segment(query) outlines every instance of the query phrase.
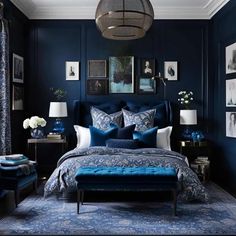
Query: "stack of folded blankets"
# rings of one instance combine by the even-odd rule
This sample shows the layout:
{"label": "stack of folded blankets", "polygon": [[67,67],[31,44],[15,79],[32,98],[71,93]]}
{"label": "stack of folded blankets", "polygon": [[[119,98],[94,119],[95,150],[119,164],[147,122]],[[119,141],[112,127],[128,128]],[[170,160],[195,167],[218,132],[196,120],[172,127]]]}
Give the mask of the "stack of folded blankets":
{"label": "stack of folded blankets", "polygon": [[5,170],[5,168],[16,167],[20,169],[24,175],[29,175],[35,168],[35,166],[36,162],[30,160],[22,154],[14,154],[10,155],[0,156],[0,167],[3,167]]}

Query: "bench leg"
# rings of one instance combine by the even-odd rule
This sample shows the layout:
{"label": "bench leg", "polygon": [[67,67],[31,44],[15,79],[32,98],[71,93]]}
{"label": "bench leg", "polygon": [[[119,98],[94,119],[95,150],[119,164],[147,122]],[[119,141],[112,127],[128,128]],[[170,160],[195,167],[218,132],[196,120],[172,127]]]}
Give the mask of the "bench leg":
{"label": "bench leg", "polygon": [[173,192],[173,215],[176,216],[177,214],[176,215],[177,203],[177,195],[176,190],[171,191]]}
{"label": "bench leg", "polygon": [[81,194],[80,190],[77,190],[77,214],[79,214],[80,202],[80,194]]}

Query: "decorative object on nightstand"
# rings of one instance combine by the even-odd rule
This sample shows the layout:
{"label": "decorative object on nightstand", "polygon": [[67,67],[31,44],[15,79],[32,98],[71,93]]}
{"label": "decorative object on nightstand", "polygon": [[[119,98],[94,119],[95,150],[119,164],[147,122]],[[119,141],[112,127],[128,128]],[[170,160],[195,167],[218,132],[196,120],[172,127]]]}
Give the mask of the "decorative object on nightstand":
{"label": "decorative object on nightstand", "polygon": [[67,116],[67,103],[62,101],[66,96],[67,92],[63,89],[57,88],[58,89],[52,88],[50,88],[51,91],[56,102],[50,102],[49,113],[49,117],[57,118],[56,119],[56,121],[54,123],[52,133],[61,134],[63,134],[65,129],[63,121],[60,119]]}
{"label": "decorative object on nightstand", "polygon": [[44,137],[44,132],[43,127],[45,127],[47,122],[46,122],[44,118],[41,118],[37,116],[33,116],[30,118],[28,118],[23,121],[23,127],[24,129],[31,128],[31,129],[30,133],[32,138],[39,139]]}
{"label": "decorative object on nightstand", "polygon": [[56,119],[55,123],[54,121],[53,129],[53,133],[57,133],[60,134],[64,133],[65,128],[64,125],[63,121],[60,119],[63,117],[67,117],[67,103],[65,102],[50,102],[49,115],[49,117],[57,118]]}

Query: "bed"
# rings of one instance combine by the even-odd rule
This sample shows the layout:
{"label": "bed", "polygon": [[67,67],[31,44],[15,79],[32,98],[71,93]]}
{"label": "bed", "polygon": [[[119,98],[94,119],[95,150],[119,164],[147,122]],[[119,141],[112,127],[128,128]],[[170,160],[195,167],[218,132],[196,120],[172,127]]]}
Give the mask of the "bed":
{"label": "bed", "polygon": [[[44,193],[45,197],[54,194],[70,192],[76,192],[77,188],[76,187],[75,175],[78,168],[91,166],[96,167],[110,167],[114,166],[123,167],[153,167],[157,166],[168,167],[172,167],[176,169],[178,173],[178,178],[183,178],[183,191],[179,194],[178,198],[189,201],[194,200],[207,201],[209,197],[204,187],[199,180],[196,174],[190,169],[187,157],[171,150],[170,146],[167,142],[166,147],[162,142],[159,146],[151,147],[147,147],[139,146],[139,148],[131,149],[122,147],[96,146],[88,147],[87,144],[83,146],[77,144],[77,147],[63,155],[59,160],[56,168],[46,183],[44,189]],[[79,124],[89,135],[88,126],[94,123],[93,117],[91,117],[90,112],[93,107],[107,114],[112,114],[119,113],[123,107],[127,111],[134,114],[142,114],[151,109],[155,109],[155,115],[153,118],[153,126],[158,126],[158,130],[164,130],[168,127],[172,126],[172,111],[170,101],[163,101],[153,104],[139,104],[132,102],[123,102],[96,104],[97,103],[75,101],[74,108],[75,124]]]}

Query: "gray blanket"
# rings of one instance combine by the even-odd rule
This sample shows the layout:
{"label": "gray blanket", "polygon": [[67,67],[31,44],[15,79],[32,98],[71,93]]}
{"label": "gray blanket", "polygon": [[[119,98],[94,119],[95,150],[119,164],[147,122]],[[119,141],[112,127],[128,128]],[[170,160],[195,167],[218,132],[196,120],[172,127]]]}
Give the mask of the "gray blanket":
{"label": "gray blanket", "polygon": [[186,157],[176,152],[156,148],[134,149],[136,150],[101,147],[91,147],[84,149],[79,149],[75,148],[74,150],[68,152],[60,158],[57,164],[57,167],[52,174],[45,185],[44,192],[45,197],[55,193],[69,191],[76,191],[76,186],[75,175],[78,168],[88,166],[109,166],[132,167],[151,166],[174,167],[178,172],[178,177],[183,176],[183,185],[184,189],[178,197],[187,200],[195,200],[208,201],[208,195],[204,187],[199,180],[197,176],[189,167],[188,162]]}

